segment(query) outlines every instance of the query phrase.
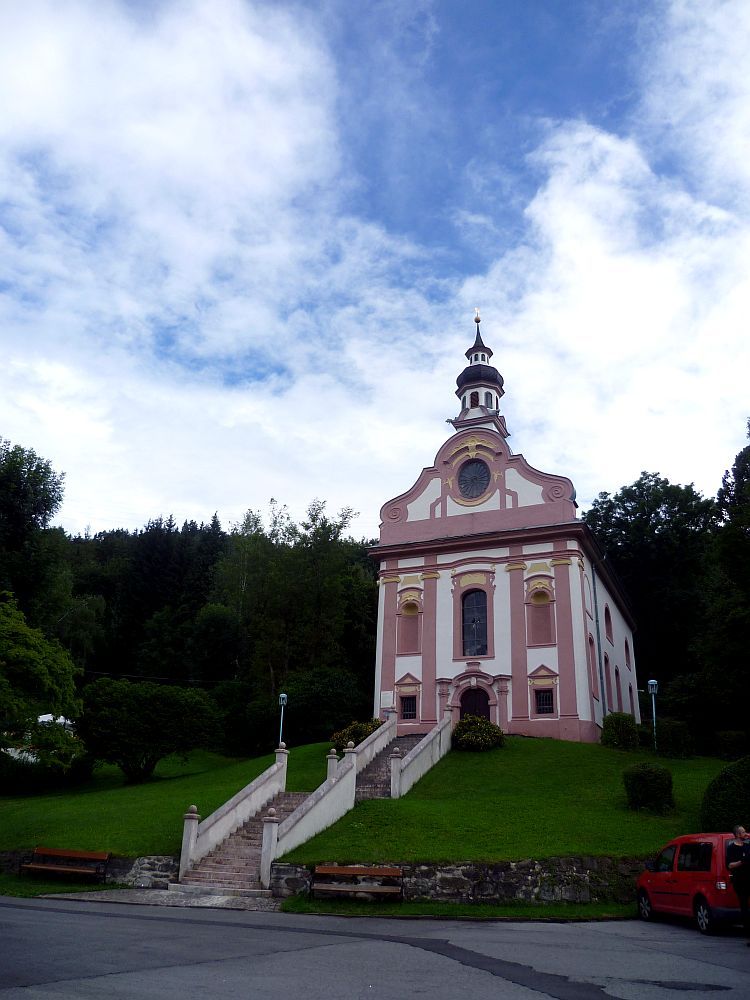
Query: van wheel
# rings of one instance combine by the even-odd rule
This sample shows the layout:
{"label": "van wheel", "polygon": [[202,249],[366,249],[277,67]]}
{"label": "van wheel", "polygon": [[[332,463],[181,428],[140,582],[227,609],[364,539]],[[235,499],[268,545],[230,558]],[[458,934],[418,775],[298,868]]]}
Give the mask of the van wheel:
{"label": "van wheel", "polygon": [[698,897],[694,903],[694,915],[697,928],[703,934],[711,934],[715,933],[717,924],[716,919],[711,908],[707,902],[703,897]]}
{"label": "van wheel", "polygon": [[654,913],[650,898],[644,890],[639,890],[637,899],[638,915],[641,920],[648,921],[654,920]]}

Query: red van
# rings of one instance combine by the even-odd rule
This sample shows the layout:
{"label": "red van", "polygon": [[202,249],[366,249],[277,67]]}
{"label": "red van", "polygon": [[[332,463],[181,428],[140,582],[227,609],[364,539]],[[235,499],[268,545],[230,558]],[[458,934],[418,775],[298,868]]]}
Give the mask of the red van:
{"label": "red van", "polygon": [[669,842],[653,862],[649,862],[637,882],[638,913],[641,919],[650,920],[659,913],[693,917],[698,928],[704,934],[713,933],[719,923],[740,919],[739,902],[733,888],[726,862],[726,850],[733,837],[731,833],[699,833],[681,836]]}

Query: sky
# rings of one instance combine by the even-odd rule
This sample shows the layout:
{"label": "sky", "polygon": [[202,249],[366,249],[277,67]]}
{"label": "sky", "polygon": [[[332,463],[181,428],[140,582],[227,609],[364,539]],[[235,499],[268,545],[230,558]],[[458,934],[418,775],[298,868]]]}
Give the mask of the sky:
{"label": "sky", "polygon": [[258,3],[254,0],[0,0],[0,436],[35,451],[65,473],[65,499],[55,521],[72,534],[141,526],[159,516],[208,522],[216,511],[225,529],[274,498],[300,520],[312,499],[359,512],[350,529],[354,537],[376,538],[381,504],[409,489],[452,430],[445,420],[458,414],[455,383],[474,335],[474,307],[507,391],[500,404],[511,434],[509,445],[538,469],[572,478],[583,511],[600,491],[614,492],[648,470],[713,496],[746,437],[750,359],[750,5],[744,0],[378,0]]}

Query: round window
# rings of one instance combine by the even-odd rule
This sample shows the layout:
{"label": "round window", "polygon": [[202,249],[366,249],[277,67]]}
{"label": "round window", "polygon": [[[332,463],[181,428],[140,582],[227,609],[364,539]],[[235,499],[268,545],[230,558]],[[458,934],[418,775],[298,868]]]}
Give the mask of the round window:
{"label": "round window", "polygon": [[491,476],[489,467],[483,460],[475,459],[467,462],[461,467],[458,477],[458,485],[461,495],[467,499],[475,499],[483,495],[489,487]]}

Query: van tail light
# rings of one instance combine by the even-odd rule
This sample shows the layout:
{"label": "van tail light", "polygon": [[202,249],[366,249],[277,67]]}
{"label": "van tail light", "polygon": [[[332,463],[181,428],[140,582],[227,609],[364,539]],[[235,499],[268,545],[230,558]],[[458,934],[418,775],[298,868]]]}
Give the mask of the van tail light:
{"label": "van tail light", "polygon": [[726,881],[716,881],[715,886],[716,890],[725,890],[727,889],[727,885]]}

